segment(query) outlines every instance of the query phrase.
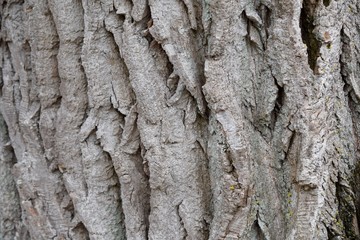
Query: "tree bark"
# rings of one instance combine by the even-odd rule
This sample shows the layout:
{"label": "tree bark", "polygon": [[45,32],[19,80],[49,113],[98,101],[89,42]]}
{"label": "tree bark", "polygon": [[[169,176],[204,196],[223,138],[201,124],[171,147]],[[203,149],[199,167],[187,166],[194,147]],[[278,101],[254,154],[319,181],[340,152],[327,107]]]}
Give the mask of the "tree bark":
{"label": "tree bark", "polygon": [[1,23],[0,160],[0,239],[105,239],[197,240],[240,239],[359,239],[360,183],[360,2],[356,0],[233,0],[88,0],[0,0]]}

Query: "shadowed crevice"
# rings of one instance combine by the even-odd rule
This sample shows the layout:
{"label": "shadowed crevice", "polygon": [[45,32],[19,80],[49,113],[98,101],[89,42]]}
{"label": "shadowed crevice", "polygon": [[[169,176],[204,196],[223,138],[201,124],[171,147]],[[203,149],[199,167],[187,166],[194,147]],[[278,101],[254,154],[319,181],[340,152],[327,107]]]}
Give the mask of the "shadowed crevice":
{"label": "shadowed crevice", "polygon": [[343,182],[347,180],[345,180],[340,177],[336,185],[336,196],[339,202],[338,215],[336,221],[336,225],[335,227],[338,232],[345,234],[345,239],[351,240],[355,240],[359,239],[359,235],[355,234],[358,230],[356,215],[356,211],[354,203],[354,194],[349,186]]}
{"label": "shadowed crevice", "polygon": [[328,7],[330,5],[331,1],[332,0],[323,0],[323,3],[325,7]]}
{"label": "shadowed crevice", "polygon": [[255,220],[252,226],[252,229],[251,229],[255,236],[255,239],[260,240],[265,240],[266,238],[258,222],[258,220]]}
{"label": "shadowed crevice", "polygon": [[[360,215],[360,162],[357,162],[357,163],[353,171],[352,176],[350,183],[353,191],[354,191],[354,198],[355,210],[357,222],[357,226],[355,226],[359,231],[360,227],[360,221],[359,223]],[[357,237],[360,239],[360,236]]]}
{"label": "shadowed crevice", "polygon": [[319,57],[320,53],[321,42],[318,40],[313,32],[315,28],[314,18],[315,10],[317,6],[317,0],[316,1],[312,0],[304,0],[303,3],[300,16],[300,21],[301,35],[303,43],[306,44],[307,48],[308,58],[308,63],[310,67],[313,71],[315,74],[316,70],[316,66],[317,58]]}
{"label": "shadowed crevice", "polygon": [[108,169],[108,171],[112,171],[115,176],[114,179],[116,182],[116,184],[112,186],[109,186],[109,191],[111,187],[112,188],[114,189],[114,192],[118,192],[119,194],[119,207],[120,217],[119,228],[121,229],[121,233],[123,233],[123,237],[125,238],[126,234],[125,217],[123,209],[123,204],[121,196],[121,185],[119,179],[120,179],[118,175],[114,166],[114,159],[112,158],[110,153],[104,150],[103,145],[102,147],[100,143],[99,145],[102,149],[103,152],[107,157],[108,158],[111,165]]}
{"label": "shadowed crevice", "polygon": [[[338,222],[342,223],[343,230],[345,239],[354,240],[360,239],[359,232],[360,226],[358,220],[360,216],[359,212],[360,208],[360,164],[357,158],[355,165],[349,178],[343,180],[340,175],[336,186],[336,196],[339,202],[339,209]],[[352,71],[351,62],[352,57],[351,54],[352,50],[350,46],[350,39],[345,32],[343,27],[340,32],[342,46],[339,64],[340,64],[340,72],[343,83],[343,94],[348,103],[348,109],[352,119],[351,128],[355,138],[356,154],[355,156],[359,154],[358,137],[359,139],[358,121],[360,118],[359,111],[358,98],[350,79],[350,75]],[[346,184],[349,183],[349,186]]]}
{"label": "shadowed crevice", "polygon": [[88,231],[82,222],[79,222],[72,230],[73,234],[76,239],[81,237],[81,239],[88,240],[90,240],[89,233]]}
{"label": "shadowed crevice", "polygon": [[274,108],[271,113],[271,129],[275,129],[276,122],[278,121],[279,116],[281,112],[281,110],[285,103],[285,99],[286,95],[285,93],[284,86],[280,86],[278,83],[277,79],[273,76],[274,80],[274,83],[278,89],[276,98]]}

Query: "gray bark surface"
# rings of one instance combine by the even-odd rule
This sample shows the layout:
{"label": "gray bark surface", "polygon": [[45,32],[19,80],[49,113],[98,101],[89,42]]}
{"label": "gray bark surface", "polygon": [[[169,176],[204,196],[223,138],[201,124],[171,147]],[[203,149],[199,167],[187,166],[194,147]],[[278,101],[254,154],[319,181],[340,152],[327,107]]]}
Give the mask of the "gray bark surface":
{"label": "gray bark surface", "polygon": [[354,0],[114,0],[0,0],[1,29],[0,34],[0,239],[108,240],[135,239],[165,240],[238,239],[250,240],[341,239],[359,239],[360,189],[360,1]]}

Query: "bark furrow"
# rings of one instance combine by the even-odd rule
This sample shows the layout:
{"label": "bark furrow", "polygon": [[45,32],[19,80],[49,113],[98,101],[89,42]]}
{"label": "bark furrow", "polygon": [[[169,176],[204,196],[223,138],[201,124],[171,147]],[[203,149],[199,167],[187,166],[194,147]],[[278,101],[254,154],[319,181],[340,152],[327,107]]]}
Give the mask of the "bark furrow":
{"label": "bark furrow", "polygon": [[1,29],[0,34],[0,209],[0,239],[151,239],[155,240],[210,239],[359,239],[360,183],[359,143],[360,113],[360,2],[355,0],[304,0],[284,1],[256,0],[214,1],[192,0],[102,0],[98,1],[76,0],[0,0]]}

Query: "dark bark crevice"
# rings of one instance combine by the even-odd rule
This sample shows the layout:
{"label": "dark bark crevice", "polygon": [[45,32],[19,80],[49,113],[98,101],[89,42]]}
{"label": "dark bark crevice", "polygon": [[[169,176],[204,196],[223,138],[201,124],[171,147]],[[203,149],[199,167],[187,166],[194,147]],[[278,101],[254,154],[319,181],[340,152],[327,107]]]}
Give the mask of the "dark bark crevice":
{"label": "dark bark crevice", "polygon": [[320,55],[320,51],[321,43],[317,38],[313,31],[314,31],[315,27],[315,10],[317,6],[317,0],[303,0],[303,3],[300,16],[300,21],[301,35],[303,42],[307,46],[308,60],[308,64],[315,74],[316,72],[317,59]]}
{"label": "dark bark crevice", "polygon": [[[284,161],[288,161],[289,160],[289,156],[291,153],[297,134],[295,131],[293,131],[290,138],[288,145],[288,147],[285,153]],[[293,160],[296,161],[296,160],[297,159]]]}
{"label": "dark bark crevice", "polygon": [[[81,64],[79,67],[80,72],[83,74],[84,82],[83,81],[83,86],[85,89],[85,91],[83,92],[86,97],[83,98],[87,100],[83,105],[82,108],[82,115],[81,119],[76,127],[77,127],[80,129],[81,127],[89,116],[91,108],[88,100],[89,98],[89,93],[88,88],[89,90],[88,83],[89,83],[86,72],[83,65]],[[62,97],[61,95],[61,99],[63,99]],[[60,104],[62,103],[61,101]],[[60,107],[59,108],[60,110]]]}
{"label": "dark bark crevice", "polygon": [[71,230],[73,235],[73,239],[90,240],[89,233],[88,231],[82,222],[80,222]]}
{"label": "dark bark crevice", "polygon": [[281,113],[281,110],[285,103],[286,95],[285,90],[285,86],[283,86],[279,85],[278,81],[273,74],[272,76],[274,80],[274,83],[276,86],[278,90],[277,89],[277,94],[273,110],[270,115],[271,119],[270,120],[270,128],[273,132],[275,129],[276,123],[278,120]]}
{"label": "dark bark crevice", "polygon": [[330,5],[331,1],[332,0],[323,0],[323,3],[325,7],[328,7]]}
{"label": "dark bark crevice", "polygon": [[[354,201],[356,213],[357,223],[357,229],[360,229],[360,188],[360,162],[358,162],[352,172],[352,176],[350,182],[350,184],[354,192]],[[358,236],[359,238],[360,240],[360,236]]]}
{"label": "dark bark crevice", "polygon": [[335,185],[336,187],[336,195],[338,202],[338,215],[336,220],[335,227],[343,234],[346,239],[353,240],[358,240],[360,236],[359,237],[358,230],[358,224],[356,214],[356,208],[354,202],[355,197],[351,187],[347,184],[347,180],[343,179],[340,173],[338,177],[338,181]]}
{"label": "dark bark crevice", "polygon": [[[360,100],[357,92],[355,92],[354,87],[352,84],[351,79],[351,75],[353,71],[351,65],[352,61],[358,61],[355,59],[353,59],[351,45],[350,47],[351,43],[350,37],[345,33],[345,26],[343,26],[340,31],[340,38],[342,46],[341,47],[341,51],[339,63],[340,63],[340,73],[342,80],[344,84],[343,90],[345,95],[348,99],[348,102],[352,102],[354,107],[356,107],[356,103]],[[350,111],[351,114],[354,111]],[[350,103],[349,106],[351,105]]]}
{"label": "dark bark crevice", "polygon": [[[344,25],[340,32],[341,41],[342,45],[340,61],[340,72],[343,83],[344,84],[343,91],[348,103],[348,107],[352,120],[352,131],[354,135],[355,143],[355,165],[352,169],[351,175],[349,179],[351,189],[347,189],[341,188],[341,184],[337,183],[337,192],[339,203],[339,209],[346,228],[345,232],[349,239],[360,239],[359,233],[360,225],[359,218],[360,220],[360,157],[360,144],[359,127],[358,123],[360,118],[359,112],[359,97],[353,88],[350,76],[352,70],[350,65],[353,60],[351,56],[352,50],[350,46],[351,42],[350,37],[345,32]],[[351,221],[355,219],[357,221]]]}
{"label": "dark bark crevice", "polygon": [[332,240],[336,239],[337,235],[338,236],[331,227],[326,227],[327,235],[327,240]]}
{"label": "dark bark crevice", "polygon": [[266,238],[258,222],[258,220],[255,220],[252,226],[252,229],[251,229],[254,234],[254,239],[259,240],[266,240]]}

